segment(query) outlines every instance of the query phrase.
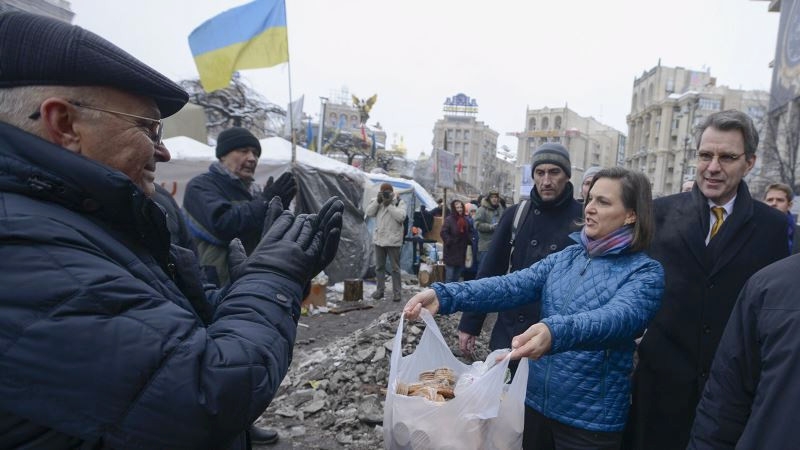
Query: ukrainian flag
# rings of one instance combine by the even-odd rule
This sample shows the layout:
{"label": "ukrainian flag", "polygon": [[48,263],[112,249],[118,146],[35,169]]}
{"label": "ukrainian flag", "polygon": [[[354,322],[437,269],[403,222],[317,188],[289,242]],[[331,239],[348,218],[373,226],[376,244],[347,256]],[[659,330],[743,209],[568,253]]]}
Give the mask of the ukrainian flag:
{"label": "ukrainian flag", "polygon": [[208,20],[194,30],[189,37],[189,43],[204,89],[209,92],[227,87],[235,70],[269,67],[288,61],[288,40],[285,5],[284,0],[256,0],[250,3],[226,11]]}

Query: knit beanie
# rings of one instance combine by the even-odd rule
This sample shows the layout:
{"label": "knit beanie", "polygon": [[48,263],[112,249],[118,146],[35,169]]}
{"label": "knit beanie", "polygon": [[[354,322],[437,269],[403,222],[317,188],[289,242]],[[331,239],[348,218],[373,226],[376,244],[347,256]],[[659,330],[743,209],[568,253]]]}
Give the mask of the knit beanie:
{"label": "knit beanie", "polygon": [[261,153],[261,145],[257,138],[248,130],[240,127],[232,127],[220,133],[217,138],[216,153],[216,157],[219,159],[225,155],[236,149],[247,147],[254,147],[256,156],[260,157]]}
{"label": "knit beanie", "polygon": [[542,145],[535,150],[532,156],[532,173],[539,164],[553,164],[558,166],[566,173],[567,177],[571,177],[571,164],[568,150],[561,144],[549,142]]}
{"label": "knit beanie", "polygon": [[586,170],[583,176],[583,180],[581,181],[585,181],[586,179],[594,177],[596,174],[602,170],[602,167],[598,166],[592,166]]}

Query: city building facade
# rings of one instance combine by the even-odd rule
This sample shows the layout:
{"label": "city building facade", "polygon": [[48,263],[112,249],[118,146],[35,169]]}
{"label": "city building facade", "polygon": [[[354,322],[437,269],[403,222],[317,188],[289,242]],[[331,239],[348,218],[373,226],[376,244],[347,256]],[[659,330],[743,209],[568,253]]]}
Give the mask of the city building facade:
{"label": "city building facade", "polygon": [[757,90],[740,90],[716,85],[716,79],[707,71],[690,70],[682,67],[666,67],[659,64],[634,79],[631,111],[627,118],[629,128],[624,157],[625,167],[641,171],[650,179],[654,197],[680,192],[682,181],[695,180],[696,171],[696,138],[693,131],[707,115],[726,109],[737,109],[750,115],[759,127],[763,124],[769,99],[769,93]]}
{"label": "city building facade", "polygon": [[624,134],[610,126],[604,124],[592,117],[584,117],[566,106],[558,108],[526,109],[525,131],[513,134],[518,138],[517,165],[514,183],[522,198],[528,197],[532,184],[530,175],[532,154],[537,147],[548,142],[560,143],[568,149],[572,165],[572,174],[571,181],[575,189],[574,196],[579,197],[584,172],[593,166],[610,167],[622,164],[626,138]]}
{"label": "city building facade", "polygon": [[509,196],[510,182],[514,166],[497,157],[497,141],[500,134],[476,118],[478,111],[477,101],[462,93],[446,99],[443,106],[444,117],[434,124],[432,146],[436,149],[445,149],[455,155],[456,167],[456,179],[472,188],[471,192],[463,192],[468,195],[484,194],[491,189],[496,189]]}

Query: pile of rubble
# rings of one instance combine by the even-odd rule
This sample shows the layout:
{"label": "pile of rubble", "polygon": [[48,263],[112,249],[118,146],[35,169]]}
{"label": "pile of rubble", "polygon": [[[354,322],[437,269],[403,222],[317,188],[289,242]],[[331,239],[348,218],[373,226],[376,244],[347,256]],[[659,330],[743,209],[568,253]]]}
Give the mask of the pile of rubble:
{"label": "pile of rubble", "polygon": [[[382,428],[385,391],[388,381],[390,353],[400,317],[400,312],[386,312],[367,326],[326,346],[309,352],[296,352],[292,365],[277,395],[263,416],[263,425],[278,429],[283,442],[289,441],[295,449],[327,448],[374,449],[383,447],[383,433]],[[449,316],[436,316],[437,324],[450,345],[454,355],[459,356],[457,332],[459,313]],[[403,333],[403,354],[413,353],[425,327],[424,321],[406,322]],[[475,357],[481,359],[488,355],[488,332],[483,332],[477,342]],[[467,364],[473,360],[462,359]]]}

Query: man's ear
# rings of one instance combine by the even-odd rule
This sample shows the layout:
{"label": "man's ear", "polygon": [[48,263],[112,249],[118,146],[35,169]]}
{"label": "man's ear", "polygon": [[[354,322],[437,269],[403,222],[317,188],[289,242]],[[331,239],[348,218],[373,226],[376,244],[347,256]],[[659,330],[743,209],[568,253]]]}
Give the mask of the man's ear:
{"label": "man's ear", "polygon": [[75,126],[78,119],[77,113],[74,107],[65,100],[60,98],[49,98],[41,104],[40,109],[42,125],[44,135],[49,141],[80,154],[81,148],[81,144],[80,133]]}

